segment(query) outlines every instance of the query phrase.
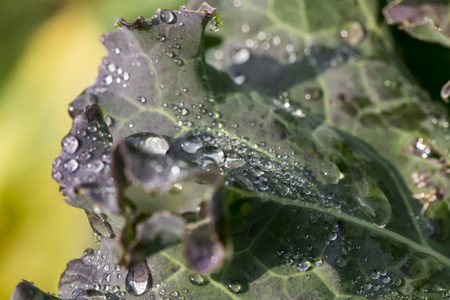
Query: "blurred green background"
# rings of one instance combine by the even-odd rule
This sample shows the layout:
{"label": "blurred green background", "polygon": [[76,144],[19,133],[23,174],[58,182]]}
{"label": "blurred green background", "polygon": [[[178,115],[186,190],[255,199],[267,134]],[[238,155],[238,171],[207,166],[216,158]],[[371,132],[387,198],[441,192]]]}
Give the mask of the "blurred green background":
{"label": "blurred green background", "polygon": [[140,15],[149,17],[160,7],[176,10],[183,1],[169,0],[100,0],[92,1],[34,0],[12,1],[1,0],[0,8],[0,187],[0,299],[8,299],[14,288],[22,278],[33,282],[44,291],[56,293],[60,275],[64,270],[68,261],[80,257],[86,247],[94,247],[88,222],[83,211],[69,206],[63,202],[57,185],[51,177],[51,161],[59,155],[61,138],[69,131],[71,122],[67,112],[67,106],[72,100],[95,80],[101,59],[106,53],[97,37],[112,28],[113,19],[120,16],[130,22]]}

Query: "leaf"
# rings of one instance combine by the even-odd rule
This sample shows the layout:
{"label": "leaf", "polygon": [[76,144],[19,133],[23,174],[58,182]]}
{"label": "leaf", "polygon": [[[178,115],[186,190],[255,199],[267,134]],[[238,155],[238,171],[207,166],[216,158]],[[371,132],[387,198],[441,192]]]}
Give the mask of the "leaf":
{"label": "leaf", "polygon": [[446,47],[450,47],[450,37],[449,10],[448,1],[427,1],[405,0],[403,1],[394,1],[390,3],[383,9],[383,13],[390,24],[400,24],[399,27],[415,38],[426,41],[440,44]]}
{"label": "leaf", "polygon": [[13,300],[29,299],[30,300],[56,300],[61,298],[56,297],[56,296],[45,293],[38,289],[34,284],[24,280],[22,280],[16,287],[14,290],[10,299]]}
{"label": "leaf", "polygon": [[[216,9],[206,4],[192,3],[201,10],[158,11],[150,20],[140,17],[133,22],[117,21],[118,30],[107,33],[101,39],[108,51],[95,83],[71,104],[69,111],[75,121],[71,134],[95,111],[100,105],[105,111],[105,120],[94,118],[101,126],[104,140],[109,132],[113,140],[111,172],[95,177],[90,186],[104,187],[111,180],[111,202],[105,202],[102,193],[68,194],[72,204],[95,214],[110,225],[117,237],[101,234],[102,249],[88,254],[70,264],[61,279],[60,288],[63,298],[94,290],[107,295],[132,299],[136,295],[147,297],[201,297],[207,299],[248,299],[373,297],[380,298],[410,296],[439,297],[447,292],[450,261],[448,254],[448,178],[443,168],[447,163],[446,112],[417,87],[398,61],[385,28],[376,22],[377,7],[374,2],[297,2],[284,0],[274,3],[243,1],[211,1],[221,12],[224,24],[218,44],[206,50],[203,46],[204,29],[210,20],[212,29],[219,27]],[[59,181],[69,191],[85,181],[72,178],[85,173],[87,165],[74,171],[70,182]],[[60,154],[70,161],[77,152]],[[180,238],[183,225],[183,244],[172,244]],[[213,66],[205,64],[203,53]],[[115,203],[112,209],[102,203]],[[116,266],[121,262],[131,269]]]}

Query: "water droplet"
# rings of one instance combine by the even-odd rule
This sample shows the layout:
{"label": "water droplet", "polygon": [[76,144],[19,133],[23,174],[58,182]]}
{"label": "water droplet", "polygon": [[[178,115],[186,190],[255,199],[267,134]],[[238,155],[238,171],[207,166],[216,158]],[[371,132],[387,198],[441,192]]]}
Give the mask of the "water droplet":
{"label": "water droplet", "polygon": [[125,71],[123,74],[123,78],[126,82],[127,81],[131,78],[130,77],[129,73]]}
{"label": "water droplet", "polygon": [[162,136],[151,133],[138,133],[125,138],[125,139],[129,144],[146,152],[152,154],[166,154],[166,153],[170,147],[166,139]]}
{"label": "water droplet", "polygon": [[332,231],[334,232],[331,232],[329,236],[329,240],[332,241],[336,240],[338,236],[336,232]]}
{"label": "water droplet", "polygon": [[130,269],[126,277],[125,284],[126,282],[126,289],[130,294],[134,295],[139,296],[149,291],[151,284],[152,279],[151,277],[151,273],[147,265],[146,261],[145,261]]}
{"label": "water droplet", "polygon": [[248,49],[244,48],[241,49],[236,51],[232,53],[232,59],[234,64],[242,64],[246,63],[249,59],[250,57],[250,53]]}
{"label": "water droplet", "polygon": [[196,273],[195,274],[191,274],[189,277],[190,282],[195,285],[199,286],[208,284],[209,282],[206,277],[200,274]]}
{"label": "water droplet", "polygon": [[119,54],[121,53],[121,49],[118,47],[116,47],[112,49],[113,52],[118,55]]}
{"label": "water droplet", "polygon": [[315,259],[314,261],[314,265],[317,267],[324,265],[323,264],[323,260],[321,259]]}
{"label": "water droplet", "polygon": [[78,140],[75,136],[68,134],[70,135],[65,136],[62,141],[62,147],[64,151],[68,154],[72,155],[73,154],[77,151],[79,144]]}
{"label": "water droplet", "polygon": [[208,26],[209,30],[215,32],[219,31],[222,26],[222,18],[219,13],[215,12],[211,20],[209,21]]}
{"label": "water droplet", "polygon": [[116,65],[113,63],[111,63],[107,65],[107,67],[108,71],[113,72],[117,71],[116,70]]}
{"label": "water droplet", "polygon": [[244,165],[245,164],[245,160],[237,153],[233,153],[228,155],[225,161],[225,167],[231,169],[235,169],[240,167]]}
{"label": "water droplet", "polygon": [[63,176],[61,172],[59,171],[54,172],[52,173],[52,177],[57,181],[59,182],[60,181],[63,179]]}
{"label": "water droplet", "polygon": [[166,39],[165,35],[161,34],[158,34],[156,37],[157,40],[161,42],[164,42]]}
{"label": "water droplet", "polygon": [[95,160],[94,160],[86,165],[87,166],[87,170],[95,173],[99,173],[104,167],[104,163],[99,159]]}
{"label": "water droplet", "polygon": [[343,41],[347,44],[353,46],[357,45],[361,43],[365,36],[365,32],[363,26],[360,22],[356,21],[351,21],[353,22],[348,22],[344,24],[340,32],[340,36]]}
{"label": "water droplet", "polygon": [[289,193],[290,189],[288,186],[282,183],[278,182],[275,186],[276,189],[281,196],[285,196]]}
{"label": "water droplet", "polygon": [[224,156],[224,154],[222,150],[214,146],[202,146],[195,152],[196,156],[198,156],[200,158],[205,158],[205,157],[213,159],[218,165],[222,160]]}
{"label": "water droplet", "polygon": [[166,52],[166,55],[171,58],[174,56],[174,53],[169,51],[170,52]]}
{"label": "water droplet", "polygon": [[199,136],[191,135],[187,135],[189,136],[184,137],[181,142],[181,148],[188,153],[194,154],[197,150],[203,146],[203,144]]}
{"label": "water droplet", "polygon": [[228,290],[235,294],[239,293],[241,291],[242,287],[239,283],[235,281],[231,281],[228,285]]}
{"label": "water droplet", "polygon": [[340,256],[337,256],[335,260],[336,265],[340,267],[345,267],[347,265],[347,261],[344,257]]}
{"label": "water droplet", "polygon": [[147,101],[147,99],[146,98],[142,96],[138,96],[137,98],[138,102],[142,103],[146,103]]}
{"label": "water droplet", "polygon": [[189,114],[189,110],[185,109],[187,108],[183,108],[181,109],[181,113],[183,116],[187,116]]}
{"label": "water droplet", "polygon": [[108,127],[112,127],[114,124],[114,119],[112,117],[107,115],[106,117],[105,115],[105,122]]}
{"label": "water droplet", "polygon": [[308,88],[307,90],[306,88],[305,94],[304,96],[305,100],[309,100],[314,101],[321,99],[323,93],[321,89],[319,88]]}
{"label": "water droplet", "polygon": [[297,265],[297,269],[302,272],[303,272],[307,271],[310,267],[310,263],[307,259],[303,258]]}
{"label": "water droplet", "polygon": [[108,85],[112,84],[113,80],[113,77],[110,75],[106,75],[108,76],[105,76],[103,80],[105,84],[105,85],[110,86]]}
{"label": "water droplet", "polygon": [[70,160],[64,163],[63,167],[65,171],[69,173],[73,173],[78,169],[79,163],[74,159],[70,159]]}
{"label": "water droplet", "polygon": [[175,14],[171,11],[166,9],[161,9],[160,13],[160,17],[161,21],[168,24],[172,24],[176,22],[176,18]]}

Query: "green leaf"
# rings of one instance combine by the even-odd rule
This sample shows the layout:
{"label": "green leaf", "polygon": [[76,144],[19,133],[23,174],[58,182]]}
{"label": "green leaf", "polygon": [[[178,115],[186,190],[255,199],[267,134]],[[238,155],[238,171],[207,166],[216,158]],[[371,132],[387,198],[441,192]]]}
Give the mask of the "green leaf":
{"label": "green leaf", "polygon": [[[63,141],[62,162],[54,171],[67,171],[66,181],[57,179],[69,197],[68,202],[97,216],[90,223],[101,236],[102,249],[88,253],[68,266],[59,284],[63,297],[71,297],[84,290],[133,299],[135,295],[146,297],[199,297],[207,299],[259,299],[372,297],[383,298],[409,296],[440,297],[447,293],[450,269],[449,242],[448,122],[445,109],[434,102],[414,83],[394,52],[386,26],[377,22],[378,7],[375,2],[359,1],[254,1],[211,1],[221,14],[208,4],[192,3],[201,10],[158,11],[150,20],[140,17],[130,24],[121,19],[116,22],[118,30],[106,33],[101,39],[109,53],[100,67],[97,81],[70,105],[69,111],[75,122],[70,134],[76,137],[80,148],[73,152],[74,139]],[[105,172],[84,181],[89,162],[80,164],[72,173],[69,162],[93,145],[94,158],[104,151],[113,156],[112,164],[104,160]],[[205,26],[217,29],[221,18],[224,24],[222,30],[203,41]],[[79,138],[78,130],[91,126],[95,121],[97,132]],[[105,119],[100,118],[99,105],[105,110]],[[104,222],[109,223],[115,235],[111,234]],[[115,147],[110,147],[110,133]]]}
{"label": "green leaf", "polygon": [[400,24],[399,27],[415,38],[426,41],[440,44],[446,47],[450,47],[450,30],[449,5],[448,1],[428,1],[405,0],[401,1],[394,1],[390,3],[383,9],[383,13],[389,24]]}

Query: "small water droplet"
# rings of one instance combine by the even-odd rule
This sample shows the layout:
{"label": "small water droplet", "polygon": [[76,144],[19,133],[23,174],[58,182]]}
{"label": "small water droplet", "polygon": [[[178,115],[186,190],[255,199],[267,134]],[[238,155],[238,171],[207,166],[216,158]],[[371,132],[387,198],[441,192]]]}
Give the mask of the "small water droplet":
{"label": "small water droplet", "polygon": [[113,77],[110,75],[106,75],[108,76],[105,76],[103,80],[105,84],[106,85],[108,86],[112,84],[113,81]]}
{"label": "small water droplet", "polygon": [[93,161],[87,164],[87,170],[91,172],[98,173],[104,168],[104,163],[99,159],[95,160],[93,160]]}
{"label": "small water droplet", "polygon": [[125,71],[123,74],[123,78],[126,82],[127,81],[131,78],[130,77],[129,73]]}
{"label": "small water droplet", "polygon": [[164,42],[166,39],[165,35],[161,34],[158,34],[156,37],[157,40],[161,42]]}
{"label": "small water droplet", "polygon": [[60,181],[63,179],[63,176],[61,172],[59,171],[54,172],[52,173],[52,177],[57,181],[59,182]]}
{"label": "small water droplet", "polygon": [[69,173],[73,173],[78,169],[79,163],[74,159],[70,159],[70,160],[65,163],[64,163],[63,167],[65,171]]}
{"label": "small water droplet", "polygon": [[147,101],[147,99],[146,98],[142,96],[138,96],[137,98],[138,102],[142,103],[146,103]]}
{"label": "small water droplet", "polygon": [[65,136],[62,141],[62,147],[64,151],[68,154],[72,155],[73,154],[77,151],[79,144],[78,140],[75,136],[68,134],[70,135]]}
{"label": "small water droplet", "polygon": [[245,81],[246,79],[246,75],[242,74],[238,74],[234,76],[231,76],[234,83],[238,85],[242,85]]}
{"label": "small water droplet", "polygon": [[310,263],[307,259],[303,258],[297,265],[297,269],[302,272],[303,272],[307,271],[310,267]]}
{"label": "small water droplet", "polygon": [[172,11],[165,9],[161,9],[160,13],[160,17],[161,21],[168,24],[172,24],[176,22],[176,16]]}
{"label": "small water droplet", "polygon": [[315,259],[314,261],[314,265],[317,267],[324,265],[323,264],[323,260],[321,259]]}
{"label": "small water droplet", "polygon": [[228,285],[228,290],[235,294],[238,294],[242,289],[241,283],[240,285],[239,283],[235,281],[231,281]]}
{"label": "small water droplet", "polygon": [[353,46],[357,45],[361,43],[365,36],[365,32],[363,26],[360,22],[356,21],[352,21],[344,24],[340,32],[340,36],[343,41],[347,44]]}
{"label": "small water droplet", "polygon": [[196,273],[195,274],[191,274],[189,277],[190,282],[193,284],[198,286],[205,285],[209,282],[208,281],[206,277],[200,274]]}
{"label": "small water droplet", "polygon": [[113,72],[117,71],[116,70],[116,65],[113,63],[111,63],[107,65],[107,67],[108,71]]}
{"label": "small water droplet", "polygon": [[112,49],[113,52],[118,55],[119,54],[121,53],[121,49],[118,47],[116,47]]}
{"label": "small water droplet", "polygon": [[197,150],[203,146],[203,144],[199,136],[191,135],[187,135],[189,136],[184,137],[181,142],[181,148],[188,153],[194,154]]}

